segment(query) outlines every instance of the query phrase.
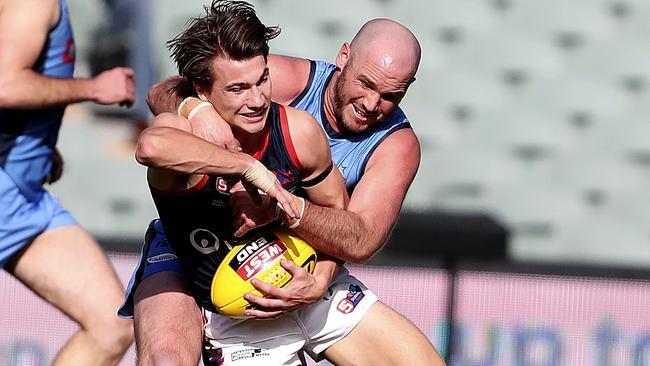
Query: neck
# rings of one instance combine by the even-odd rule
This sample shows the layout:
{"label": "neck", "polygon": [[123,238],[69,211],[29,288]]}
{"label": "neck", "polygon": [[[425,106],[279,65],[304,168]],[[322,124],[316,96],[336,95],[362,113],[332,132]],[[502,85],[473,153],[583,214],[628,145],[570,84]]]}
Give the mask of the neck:
{"label": "neck", "polygon": [[240,144],[243,153],[252,154],[256,152],[259,143],[260,133],[256,133],[252,134],[240,131],[232,131],[235,138]]}
{"label": "neck", "polygon": [[341,74],[341,72],[337,70],[332,77],[329,82],[326,88],[324,98],[324,109],[326,121],[335,132],[340,133],[336,121],[336,116],[334,112],[335,99],[336,91],[336,87],[337,81]]}

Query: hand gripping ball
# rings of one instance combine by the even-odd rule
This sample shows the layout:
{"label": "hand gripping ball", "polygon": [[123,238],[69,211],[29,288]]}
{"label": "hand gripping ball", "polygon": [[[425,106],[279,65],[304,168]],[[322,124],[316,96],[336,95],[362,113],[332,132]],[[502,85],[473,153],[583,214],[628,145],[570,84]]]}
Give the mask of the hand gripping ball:
{"label": "hand gripping ball", "polygon": [[253,287],[250,281],[252,277],[277,287],[282,287],[288,283],[293,276],[280,265],[281,258],[293,261],[310,273],[313,272],[317,259],[315,250],[290,230],[282,227],[277,227],[263,233],[259,233],[231,249],[217,269],[211,284],[211,301],[220,314],[235,317],[243,317],[244,311],[251,305],[242,297],[247,293],[253,293],[259,296],[264,296]]}

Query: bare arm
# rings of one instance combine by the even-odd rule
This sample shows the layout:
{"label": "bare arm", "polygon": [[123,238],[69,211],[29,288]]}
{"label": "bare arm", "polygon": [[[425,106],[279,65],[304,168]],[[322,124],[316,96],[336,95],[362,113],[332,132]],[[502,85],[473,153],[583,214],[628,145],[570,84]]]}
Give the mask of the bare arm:
{"label": "bare arm", "polygon": [[147,96],[147,103],[152,113],[156,115],[166,112],[172,113],[176,112],[182,100],[187,97],[197,95],[193,87],[187,80],[180,76],[173,76],[154,84],[149,90]]}
{"label": "bare arm", "polygon": [[60,10],[57,0],[2,0],[0,4],[0,49],[4,50],[0,55],[0,106],[10,108],[39,108],[90,100],[100,103],[109,104],[121,102],[132,103],[134,98],[132,69],[117,68],[104,73],[93,79],[66,79],[46,77],[32,70],[43,48],[48,32],[59,20]]}
{"label": "bare arm", "polygon": [[316,248],[334,257],[353,262],[365,262],[385,243],[396,221],[407,191],[418,169],[420,157],[419,142],[411,129],[402,129],[394,133],[381,143],[368,162],[365,173],[352,194],[347,210],[335,210],[319,207],[308,203],[297,232]]}
{"label": "bare arm", "polygon": [[272,99],[278,103],[287,105],[297,97],[303,90],[306,86],[308,81],[310,70],[310,62],[306,59],[272,54],[268,56],[268,64],[271,80],[273,84]]}
{"label": "bare arm", "polygon": [[[282,264],[293,276],[292,281],[285,288],[276,288],[256,280],[251,281],[258,290],[272,297],[264,298],[250,294],[246,295],[248,300],[262,308],[263,310],[247,309],[247,315],[263,318],[274,317],[303,305],[310,304],[321,299],[341,264],[339,260],[324,253],[320,252],[313,275],[308,274],[305,270],[290,262]],[[308,179],[318,176],[327,170],[332,162],[328,141],[324,133],[309,114],[303,111],[287,108],[291,137],[299,160],[302,166],[301,177]],[[325,207],[342,210],[348,202],[348,198],[343,179],[337,169],[333,169],[323,181],[307,190],[307,198],[313,203],[313,207]]]}
{"label": "bare arm", "polygon": [[184,182],[178,176],[185,177],[185,183],[189,182],[192,176],[203,174],[241,175],[242,179],[276,199],[280,204],[289,218],[297,218],[298,214],[292,197],[280,184],[273,174],[251,156],[243,153],[230,151],[207,141],[194,135],[187,119],[177,115],[168,113],[164,113],[155,117],[151,128],[146,129],[139,137],[136,153],[136,159],[140,163],[151,168],[148,175],[150,184],[157,188],[164,189],[174,182]]}
{"label": "bare arm", "polygon": [[226,150],[192,134],[191,128],[188,121],[184,118],[170,113],[164,113],[157,116],[154,120],[152,127],[147,129],[140,135],[136,152],[136,158],[138,162],[151,168],[166,170],[179,174],[191,175],[196,174],[224,174],[233,175],[242,174],[247,167],[251,166],[254,159],[249,155],[242,153],[237,153]]}

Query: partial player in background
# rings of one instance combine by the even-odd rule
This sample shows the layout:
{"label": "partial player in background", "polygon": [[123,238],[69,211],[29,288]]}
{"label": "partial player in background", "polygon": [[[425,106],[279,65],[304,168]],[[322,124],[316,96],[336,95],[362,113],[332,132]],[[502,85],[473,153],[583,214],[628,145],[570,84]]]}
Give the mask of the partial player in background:
{"label": "partial player in background", "polygon": [[[346,260],[363,263],[385,242],[397,218],[402,202],[419,164],[419,144],[404,114],[397,106],[414,80],[420,57],[419,44],[410,31],[391,20],[376,19],[364,25],[351,44],[343,44],[337,58],[337,66],[324,62],[274,55],[269,55],[269,67],[274,85],[272,96],[274,100],[310,111],[328,135],[335,162],[343,174],[352,197],[347,210],[335,210],[307,204],[298,232],[320,250]],[[324,355],[337,364],[444,364],[434,348],[415,326],[387,306],[377,302],[364,317],[360,324],[343,331],[347,336],[324,351]],[[277,289],[257,282],[257,287],[275,298],[250,297],[260,308],[250,313],[259,317],[271,317],[305,302],[305,294],[287,288]],[[221,117],[209,107],[196,109],[190,118],[194,131],[216,143],[233,148],[237,145],[220,125],[214,125]],[[176,78],[159,83],[150,93],[150,105],[155,113],[175,109],[180,102],[180,98],[170,98],[170,91],[176,91],[184,80]],[[164,305],[175,291],[161,281],[171,273],[161,272],[149,280],[148,286],[159,288],[157,309],[171,317],[184,312],[180,309]],[[249,210],[253,205],[242,200],[236,206],[235,224],[240,235],[264,221],[257,221]],[[339,325],[343,328],[349,325],[343,319]]]}
{"label": "partial player in background", "polygon": [[74,102],[91,101],[103,104],[132,103],[134,96],[133,72],[129,69],[118,68],[107,71],[92,79],[73,79],[75,49],[67,5],[64,0],[0,0],[0,117],[0,264],[33,291],[78,323],[80,328],[60,351],[52,363],[56,365],[116,365],[133,340],[132,324],[115,316],[124,291],[108,259],[97,244],[89,235],[42,185],[58,180],[62,172],[63,161],[55,146],[65,106]]}

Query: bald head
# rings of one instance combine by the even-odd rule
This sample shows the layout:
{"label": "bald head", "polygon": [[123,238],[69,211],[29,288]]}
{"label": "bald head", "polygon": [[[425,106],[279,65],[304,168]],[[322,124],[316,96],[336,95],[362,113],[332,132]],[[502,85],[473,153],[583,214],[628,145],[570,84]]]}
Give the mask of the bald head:
{"label": "bald head", "polygon": [[419,43],[413,33],[408,29],[402,25],[392,20],[380,18],[371,20],[364,24],[353,39],[350,45],[350,58],[353,59],[357,58],[366,61],[374,62],[383,67],[390,67],[401,71],[414,77],[420,62],[421,49]]}

